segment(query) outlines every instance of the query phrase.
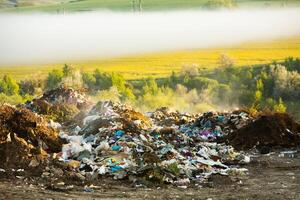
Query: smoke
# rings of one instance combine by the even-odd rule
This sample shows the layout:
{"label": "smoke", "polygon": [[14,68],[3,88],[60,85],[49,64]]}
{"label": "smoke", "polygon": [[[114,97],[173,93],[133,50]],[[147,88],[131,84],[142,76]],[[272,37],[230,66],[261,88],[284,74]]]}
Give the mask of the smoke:
{"label": "smoke", "polygon": [[251,40],[284,37],[300,34],[300,9],[296,8],[291,9],[267,10],[237,10],[207,11],[199,10],[163,12],[152,12],[140,14],[104,11],[100,12],[68,14],[64,15],[34,13],[28,14],[0,14],[0,66],[57,63],[61,62],[89,60],[161,51],[197,48],[206,48],[218,46],[230,45]]}

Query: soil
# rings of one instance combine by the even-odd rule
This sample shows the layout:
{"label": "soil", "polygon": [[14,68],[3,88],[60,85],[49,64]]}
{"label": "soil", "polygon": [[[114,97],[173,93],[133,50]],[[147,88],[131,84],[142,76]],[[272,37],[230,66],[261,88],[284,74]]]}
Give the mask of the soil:
{"label": "soil", "polygon": [[282,113],[277,113],[269,115],[263,115],[253,122],[235,131],[223,139],[237,150],[246,150],[250,149],[254,147],[260,148],[271,147],[294,147],[300,145],[300,125],[295,122],[288,114]]}
{"label": "soil", "polygon": [[[117,181],[107,178],[98,180],[97,182],[89,183],[81,183],[76,180],[65,180],[59,179],[53,181],[57,183],[56,185],[44,179],[31,177],[29,178],[6,177],[3,172],[0,172],[0,199],[206,199],[257,199],[261,200],[272,199],[300,199],[300,154],[298,148],[298,152],[294,158],[283,157],[279,157],[279,151],[265,155],[258,154],[252,157],[251,163],[243,166],[250,170],[248,175],[230,176],[225,176],[217,175],[211,178],[207,184],[201,185],[201,187],[193,185],[185,189],[172,186],[167,186],[144,188],[136,188],[124,181]],[[84,185],[89,185],[92,191],[84,190]],[[62,180],[66,185],[59,184]],[[92,184],[95,186],[90,186]]]}
{"label": "soil", "polygon": [[59,137],[57,130],[54,129],[48,126],[48,122],[41,117],[29,110],[24,108],[20,109],[7,105],[0,106],[0,168],[15,168],[19,167],[26,168],[31,161],[36,162],[42,161],[47,157],[47,153],[60,152],[63,142]]}

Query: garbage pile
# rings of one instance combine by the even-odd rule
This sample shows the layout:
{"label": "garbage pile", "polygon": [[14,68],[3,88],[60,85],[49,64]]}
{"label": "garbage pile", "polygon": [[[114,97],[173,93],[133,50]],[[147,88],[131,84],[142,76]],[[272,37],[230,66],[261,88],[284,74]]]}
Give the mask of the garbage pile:
{"label": "garbage pile", "polygon": [[[79,161],[78,165],[78,169],[81,174],[85,176],[112,176],[116,179],[130,178],[134,181],[136,185],[142,184],[139,180],[162,183],[170,183],[179,186],[184,186],[193,181],[204,182],[211,174],[219,174],[226,175],[235,172],[245,172],[245,169],[240,169],[228,164],[244,164],[250,162],[250,158],[242,153],[235,152],[233,147],[222,144],[201,140],[193,135],[189,135],[187,131],[182,131],[183,127],[175,122],[171,126],[168,121],[168,126],[162,124],[157,114],[160,110],[153,113],[148,113],[149,118],[125,105],[108,102],[99,102],[96,106],[92,108],[88,115],[83,121],[84,126],[75,128],[72,135],[62,133],[61,137],[69,142],[63,146],[60,158],[61,161],[74,163],[74,161]],[[161,115],[166,117],[169,114],[166,112]],[[185,117],[189,121],[192,117]],[[193,126],[189,124],[184,127]],[[178,115],[176,118],[181,119]],[[139,177],[140,179],[131,177]]]}
{"label": "garbage pile", "polygon": [[221,138],[231,133],[252,122],[254,118],[250,116],[247,112],[243,111],[234,111],[225,113],[214,112],[207,112],[196,118],[195,122],[184,124],[180,126],[180,131],[183,132],[190,137],[198,138],[199,140],[210,141],[215,141],[219,138]]}
{"label": "garbage pile", "polygon": [[233,145],[235,149],[242,150],[247,150],[256,147],[256,148],[273,147],[295,147],[300,145],[300,125],[295,122],[288,114],[284,113],[276,113],[274,114],[262,115],[252,123],[249,124],[228,135],[225,139],[229,145]]}
{"label": "garbage pile", "polygon": [[198,115],[192,115],[188,113],[181,113],[178,111],[172,111],[168,108],[167,107],[163,107],[158,109],[153,112],[149,112],[145,114],[154,121],[155,121],[156,125],[161,126],[171,126],[175,124],[176,125],[180,125],[188,123],[192,123],[194,122]]}
{"label": "garbage pile", "polygon": [[73,121],[80,112],[87,109],[91,107],[91,103],[83,92],[66,87],[62,86],[56,89],[51,90],[43,94],[42,98],[37,98],[31,101],[26,103],[26,108],[27,108],[37,113],[42,114],[47,116],[55,121],[62,123],[66,123],[70,121]]}
{"label": "garbage pile", "polygon": [[[71,172],[82,181],[87,177],[99,178],[109,176],[115,179],[128,179],[137,186],[166,183],[185,188],[191,182],[204,183],[214,174],[226,175],[237,174],[243,174],[247,172],[242,166],[250,162],[250,157],[243,152],[235,151],[264,147],[292,147],[300,145],[300,125],[293,121],[289,115],[276,113],[254,117],[242,110],[230,112],[210,112],[195,115],[171,111],[167,108],[162,108],[143,114],[124,104],[111,102],[99,102],[90,109],[91,104],[84,95],[72,89],[62,87],[45,93],[41,98],[29,102],[24,106],[16,107],[5,104],[0,107],[0,168],[21,168],[36,167],[48,159],[53,152],[52,158],[58,159],[67,168],[59,169],[60,173],[65,175]],[[292,155],[291,151],[283,152],[283,156]],[[66,121],[74,121],[72,126],[66,125]],[[55,120],[63,123],[59,125]],[[82,110],[86,110],[81,116]]]}
{"label": "garbage pile", "polygon": [[42,117],[25,108],[18,109],[8,104],[5,104],[0,107],[0,168],[23,168],[34,167],[47,158],[48,153],[58,152],[61,151],[63,140],[60,138],[56,129],[52,128],[50,124]]}

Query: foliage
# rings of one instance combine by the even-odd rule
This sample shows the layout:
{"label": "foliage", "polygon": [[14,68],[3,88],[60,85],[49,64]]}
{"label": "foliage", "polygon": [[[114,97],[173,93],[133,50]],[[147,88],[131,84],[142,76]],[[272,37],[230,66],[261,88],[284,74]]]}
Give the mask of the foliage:
{"label": "foliage", "polygon": [[23,96],[17,95],[19,94],[9,96],[3,93],[0,93],[0,105],[4,103],[8,103],[14,105],[18,104],[23,103],[25,102],[23,98],[21,97]]}
{"label": "foliage", "polygon": [[75,69],[73,67],[69,65],[65,64],[63,68],[63,76],[66,77],[74,75],[73,74]]}
{"label": "foliage", "polygon": [[19,90],[19,86],[16,81],[12,77],[8,75],[4,75],[2,79],[1,81],[0,79],[0,93],[5,93],[3,94],[9,95],[9,96],[18,94]]}
{"label": "foliage", "polygon": [[96,90],[96,79],[94,75],[90,73],[83,72],[82,74],[83,84],[84,82],[84,87],[88,88],[92,91]]}
{"label": "foliage", "polygon": [[108,90],[101,90],[96,93],[93,97],[93,99],[95,102],[102,101],[111,101],[109,100],[116,102],[120,102],[120,98],[121,96],[117,88],[116,87],[112,87]]}
{"label": "foliage", "polygon": [[282,113],[286,112],[286,107],[282,100],[282,98],[279,98],[279,99],[278,103],[274,105],[274,111]]}
{"label": "foliage", "polygon": [[[237,68],[236,66],[229,66],[212,70],[199,70],[198,65],[184,65],[180,73],[173,72],[169,77],[159,79],[152,77],[131,81],[125,79],[121,74],[104,72],[98,69],[91,73],[72,70],[67,66],[60,70],[54,70],[49,73],[45,83],[45,89],[54,88],[61,84],[67,84],[73,87],[86,87],[95,100],[107,100],[120,101],[128,103],[143,111],[155,110],[157,108],[166,106],[175,110],[194,112],[201,112],[220,109],[229,109],[239,107],[247,107],[255,113],[259,110],[266,109],[273,111],[280,112],[290,111],[295,102],[300,98],[300,75],[297,70],[298,64],[294,59],[289,58],[281,63],[260,65],[252,67]],[[21,102],[37,92],[37,88],[42,87],[41,81],[23,81],[18,83],[9,76],[5,76],[0,81],[1,97],[2,101],[13,102],[9,95],[15,95],[15,102]],[[289,68],[285,67],[282,63],[289,63]],[[22,94],[21,98],[17,95]]]}
{"label": "foliage", "polygon": [[232,58],[231,59],[228,55],[222,54],[221,54],[218,61],[219,66],[223,68],[232,67],[234,64],[234,62]]}
{"label": "foliage", "polygon": [[63,76],[64,76],[63,72],[59,70],[53,69],[55,70],[53,70],[49,73],[45,83],[45,86],[46,90],[51,90],[56,88],[61,84]]}

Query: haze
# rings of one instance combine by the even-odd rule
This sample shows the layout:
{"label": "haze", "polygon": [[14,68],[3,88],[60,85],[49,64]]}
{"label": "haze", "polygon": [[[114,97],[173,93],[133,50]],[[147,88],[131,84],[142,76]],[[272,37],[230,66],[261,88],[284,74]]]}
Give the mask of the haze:
{"label": "haze", "polygon": [[104,11],[100,12],[67,14],[63,15],[34,13],[28,14],[0,14],[0,66],[43,64],[80,61],[132,55],[154,52],[169,51],[185,49],[196,49],[230,45],[260,39],[272,39],[300,35],[300,9],[296,8],[290,9],[268,10],[252,10],[194,11],[153,12],[145,13],[125,13]]}

